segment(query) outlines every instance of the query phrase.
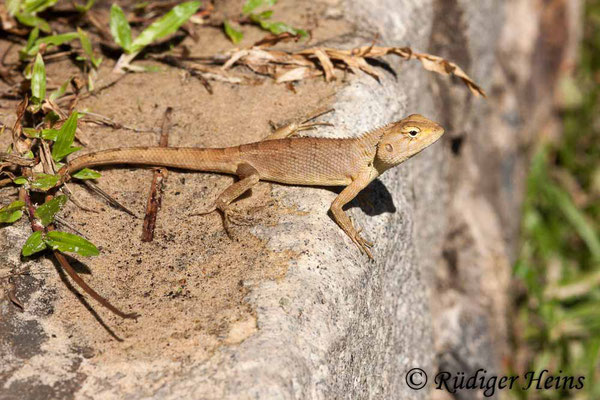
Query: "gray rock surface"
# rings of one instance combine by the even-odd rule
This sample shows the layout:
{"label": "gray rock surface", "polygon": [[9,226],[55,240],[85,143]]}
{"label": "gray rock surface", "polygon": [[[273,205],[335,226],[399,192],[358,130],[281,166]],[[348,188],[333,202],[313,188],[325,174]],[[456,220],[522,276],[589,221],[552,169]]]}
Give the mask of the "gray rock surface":
{"label": "gray rock surface", "polygon": [[[284,274],[276,279],[240,279],[253,318],[230,324],[225,338],[204,355],[194,355],[195,346],[185,347],[188,358],[171,357],[159,351],[149,356],[128,353],[120,358],[109,358],[117,345],[126,350],[130,339],[109,346],[85,339],[74,320],[67,324],[53,316],[57,302],[64,305],[65,288],[48,259],[31,260],[32,270],[45,273],[22,279],[17,292],[27,311],[19,313],[7,299],[0,302],[1,355],[6,364],[0,367],[0,399],[26,398],[227,399],[422,399],[446,395],[436,390],[411,390],[405,383],[405,373],[414,366],[424,369],[431,379],[437,370],[498,371],[506,348],[506,314],[510,267],[514,257],[526,161],[523,148],[550,113],[552,88],[558,76],[552,70],[533,76],[538,60],[550,60],[558,66],[565,56],[567,41],[557,43],[545,54],[533,54],[544,34],[544,15],[524,0],[352,1],[326,1],[324,15],[341,16],[356,28],[342,36],[329,38],[326,42],[345,47],[366,43],[379,34],[379,45],[409,46],[455,60],[489,92],[489,99],[473,98],[461,84],[425,71],[417,62],[402,63],[388,59],[397,76],[386,71],[380,83],[366,75],[352,76],[337,86],[330,100],[337,112],[328,118],[336,128],[324,128],[310,134],[328,136],[353,136],[416,111],[442,123],[448,129],[444,139],[373,183],[351,204],[350,214],[374,243],[375,262],[369,262],[342,233],[325,212],[336,193],[319,188],[270,187],[279,207],[297,210],[280,215],[275,225],[257,224],[250,232],[268,241],[267,248],[274,252],[293,251]],[[22,265],[17,252],[29,233],[26,223],[0,229],[1,262],[9,266]],[[109,318],[105,324],[118,333],[124,323]],[[568,20],[557,13],[555,22],[571,29]],[[476,398],[478,393],[466,390],[459,398]],[[104,294],[115,294],[122,289],[106,287]],[[101,274],[101,264],[95,264],[94,275]],[[129,301],[137,302],[134,288]],[[84,308],[73,297],[74,307]]]}

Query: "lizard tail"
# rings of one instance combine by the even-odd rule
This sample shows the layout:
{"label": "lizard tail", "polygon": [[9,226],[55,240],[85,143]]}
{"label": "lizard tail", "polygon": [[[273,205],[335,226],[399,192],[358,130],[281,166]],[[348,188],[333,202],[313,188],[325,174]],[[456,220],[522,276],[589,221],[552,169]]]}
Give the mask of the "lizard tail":
{"label": "lizard tail", "polygon": [[63,182],[73,173],[87,167],[121,164],[131,165],[163,166],[191,170],[235,174],[237,169],[239,154],[238,148],[202,148],[150,147],[133,147],[135,148],[112,149],[90,153],[79,157],[71,161],[59,171]]}

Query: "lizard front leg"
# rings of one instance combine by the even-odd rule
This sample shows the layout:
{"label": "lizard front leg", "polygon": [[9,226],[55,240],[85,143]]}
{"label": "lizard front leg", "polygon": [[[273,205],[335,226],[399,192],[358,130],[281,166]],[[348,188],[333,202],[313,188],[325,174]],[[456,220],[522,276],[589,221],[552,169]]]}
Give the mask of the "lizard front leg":
{"label": "lizard front leg", "polygon": [[355,228],[350,218],[343,210],[343,206],[355,198],[357,194],[369,184],[376,176],[371,170],[368,170],[363,172],[355,179],[335,198],[330,207],[334,219],[337,223],[359,248],[363,252],[367,254],[372,260],[373,258],[370,248],[373,244],[361,237],[359,233]]}
{"label": "lizard front leg", "polygon": [[223,216],[224,227],[229,237],[232,238],[230,227],[230,223],[233,222],[239,224],[243,218],[230,208],[230,204],[259,182],[260,178],[258,171],[249,164],[245,163],[239,165],[236,173],[241,179],[228,187],[219,195],[215,202],[213,207],[209,210],[196,215],[202,215],[210,213],[216,210],[219,210]]}

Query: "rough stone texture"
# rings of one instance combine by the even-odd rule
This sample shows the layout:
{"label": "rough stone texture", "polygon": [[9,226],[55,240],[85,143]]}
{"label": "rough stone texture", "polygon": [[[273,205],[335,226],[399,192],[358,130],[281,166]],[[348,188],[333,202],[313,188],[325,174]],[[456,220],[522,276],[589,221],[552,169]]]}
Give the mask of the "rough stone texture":
{"label": "rough stone texture", "polygon": [[[320,3],[320,32],[327,32],[327,24],[347,26],[317,37],[333,45],[346,47],[366,43],[378,34],[381,45],[410,46],[447,57],[460,65],[490,93],[488,101],[472,97],[462,85],[424,71],[418,64],[388,59],[397,77],[386,71],[380,84],[364,74],[326,88],[321,80],[299,86],[297,98],[271,83],[260,88],[216,88],[238,97],[203,97],[208,103],[181,102],[178,107],[206,122],[207,131],[224,132],[219,136],[177,135],[173,145],[222,145],[260,137],[255,121],[287,118],[296,109],[309,110],[325,98],[337,111],[330,118],[336,129],[320,129],[315,135],[349,137],[416,111],[442,123],[448,131],[443,140],[371,184],[350,207],[351,215],[375,243],[375,263],[363,258],[325,212],[336,193],[319,188],[300,188],[272,185],[270,195],[278,202],[275,223],[258,223],[250,232],[269,241],[232,247],[217,232],[218,226],[199,237],[192,234],[204,220],[188,223],[166,218],[159,227],[174,234],[159,237],[156,247],[138,246],[126,219],[118,233],[100,232],[94,238],[119,257],[90,262],[95,287],[119,304],[140,305],[151,291],[127,283],[138,275],[155,273],[135,262],[156,263],[156,269],[170,267],[176,276],[182,269],[164,264],[164,257],[204,268],[215,253],[232,253],[232,258],[215,267],[215,275],[248,259],[258,271],[285,264],[270,275],[236,275],[245,312],[206,331],[200,323],[195,343],[193,315],[167,322],[160,304],[166,299],[157,295],[157,308],[142,310],[144,330],[164,333],[137,343],[131,321],[118,321],[95,304],[64,293],[69,279],[56,277],[56,269],[44,258],[30,261],[32,271],[44,273],[18,279],[17,295],[27,308],[21,314],[7,299],[0,302],[0,330],[1,334],[0,399],[95,398],[295,399],[370,398],[426,399],[432,391],[413,391],[404,383],[407,370],[420,366],[431,378],[437,370],[500,371],[506,344],[506,295],[515,248],[526,163],[525,146],[550,115],[552,94],[560,66],[572,45],[573,7],[566,1],[549,1],[550,12],[524,0],[468,0],[332,1]],[[212,197],[231,180],[175,172],[171,175],[163,210],[183,210],[190,202],[177,203],[178,189],[187,200]],[[20,264],[18,250],[28,235],[26,223],[0,229],[0,261],[9,268]],[[133,185],[140,171],[105,172],[127,201],[143,204],[143,189]],[[198,254],[189,255],[189,247],[173,250],[180,235],[190,235]],[[98,321],[125,341],[87,336],[93,331],[103,330]],[[93,135],[91,142],[98,148],[122,143]],[[201,313],[202,303],[184,298],[182,307]],[[458,393],[460,399],[479,398],[475,391]],[[564,36],[547,38],[548,31],[562,28]],[[106,264],[123,259],[116,274]],[[148,137],[120,138],[134,145]],[[267,103],[271,92],[279,96],[274,104]],[[110,244],[111,235],[128,244]],[[102,210],[120,219],[126,218],[113,210]],[[89,218],[71,209],[69,216]],[[133,87],[145,78],[131,77]],[[433,390],[435,396],[442,399],[447,393]],[[134,104],[133,100],[119,99],[124,104]],[[257,104],[246,104],[251,95]],[[269,254],[254,259],[253,253]],[[122,110],[109,115],[122,116]]]}

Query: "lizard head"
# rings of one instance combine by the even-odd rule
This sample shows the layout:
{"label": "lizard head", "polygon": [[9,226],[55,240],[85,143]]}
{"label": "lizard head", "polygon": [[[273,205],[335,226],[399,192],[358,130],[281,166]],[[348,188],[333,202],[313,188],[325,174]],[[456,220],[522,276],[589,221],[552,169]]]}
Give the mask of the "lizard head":
{"label": "lizard head", "polygon": [[378,144],[375,160],[375,164],[380,173],[399,164],[418,153],[439,139],[445,130],[438,124],[418,114],[413,114],[405,118],[386,127],[382,136]]}

